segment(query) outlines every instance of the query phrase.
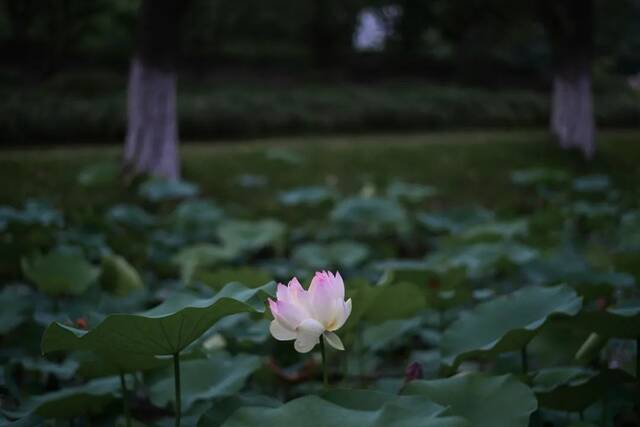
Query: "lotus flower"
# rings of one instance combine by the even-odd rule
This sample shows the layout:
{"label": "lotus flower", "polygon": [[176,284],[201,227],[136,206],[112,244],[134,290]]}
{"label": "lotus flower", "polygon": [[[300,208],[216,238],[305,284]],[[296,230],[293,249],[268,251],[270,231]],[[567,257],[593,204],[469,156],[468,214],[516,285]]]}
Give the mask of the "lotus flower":
{"label": "lotus flower", "polygon": [[338,350],[344,350],[344,346],[335,331],[342,327],[350,315],[352,306],[351,299],[344,301],[344,283],[339,273],[334,275],[330,272],[317,272],[312,280],[308,290],[302,287],[297,278],[293,278],[287,285],[278,284],[276,301],[269,299],[269,306],[274,318],[270,325],[270,332],[275,339],[281,341],[295,340],[294,347],[297,352],[304,353],[311,351],[323,336],[327,343]]}

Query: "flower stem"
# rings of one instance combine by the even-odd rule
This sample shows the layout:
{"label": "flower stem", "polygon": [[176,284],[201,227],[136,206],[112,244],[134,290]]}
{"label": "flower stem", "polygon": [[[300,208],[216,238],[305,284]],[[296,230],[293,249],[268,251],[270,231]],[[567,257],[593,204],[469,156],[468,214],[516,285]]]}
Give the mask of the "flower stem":
{"label": "flower stem", "polygon": [[323,382],[325,390],[328,390],[329,386],[328,380],[328,376],[326,364],[326,354],[324,338],[321,334],[320,339],[320,346],[322,362],[323,378]]}
{"label": "flower stem", "polygon": [[129,394],[126,385],[125,376],[123,372],[119,372],[121,388],[123,397],[123,409],[126,422],[126,427],[131,427],[131,418],[129,406]]}
{"label": "flower stem", "polygon": [[640,338],[636,338],[636,381],[640,382]]}
{"label": "flower stem", "polygon": [[525,376],[528,375],[528,361],[527,346],[525,345],[521,350],[521,361],[522,371]]}
{"label": "flower stem", "polygon": [[173,354],[174,368],[174,375],[175,409],[175,426],[180,427],[181,423],[181,390],[180,367],[180,358],[179,353]]}

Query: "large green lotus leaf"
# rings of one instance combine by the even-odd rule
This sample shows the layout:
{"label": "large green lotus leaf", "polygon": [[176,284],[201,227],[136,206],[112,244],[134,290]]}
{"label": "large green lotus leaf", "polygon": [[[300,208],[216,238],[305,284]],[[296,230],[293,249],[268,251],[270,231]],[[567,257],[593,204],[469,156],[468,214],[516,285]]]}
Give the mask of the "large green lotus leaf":
{"label": "large green lotus leaf", "polygon": [[418,203],[437,194],[437,190],[433,187],[429,186],[401,181],[394,181],[389,184],[386,190],[386,193],[389,198],[400,200],[405,200],[414,203]]}
{"label": "large green lotus leaf", "polygon": [[[640,210],[634,210],[625,213],[622,217],[617,232],[617,244],[621,249],[629,252],[633,255],[637,255],[637,253],[640,248]],[[638,259],[634,257],[633,259]]]}
{"label": "large green lotus leaf", "polygon": [[47,427],[49,424],[43,418],[36,415],[30,415],[15,421],[6,421],[0,420],[0,426],[3,427]]}
{"label": "large green lotus leaf", "polygon": [[441,249],[432,254],[427,261],[427,267],[437,272],[445,272],[452,269],[465,268],[469,276],[474,278],[494,273],[506,264],[519,266],[532,261],[538,257],[538,251],[531,247],[517,242],[509,241],[499,241],[456,246]]}
{"label": "large green lotus leaf", "polygon": [[130,228],[138,230],[145,229],[155,224],[155,218],[140,207],[133,205],[123,204],[119,204],[112,207],[107,213],[107,218],[110,222],[126,226]]}
{"label": "large green lotus leaf", "polygon": [[144,284],[140,276],[134,267],[129,264],[123,257],[116,255],[107,255],[102,258],[102,273],[100,279],[103,288],[115,295],[120,296],[125,296],[134,291],[144,289]]}
{"label": "large green lotus leaf", "polygon": [[[459,417],[450,417],[443,414],[444,408],[420,396],[398,396],[369,391],[350,390],[330,392],[321,397],[312,395],[296,399],[276,408],[254,407],[241,407],[223,423],[224,427],[273,426],[319,427],[401,427],[419,426],[428,427],[469,427],[470,423]],[[199,424],[203,427],[208,427],[207,424]]]}
{"label": "large green lotus leaf", "polygon": [[573,187],[574,191],[590,193],[595,192],[603,192],[609,190],[611,183],[609,177],[605,175],[588,175],[575,178],[573,182]]}
{"label": "large green lotus leaf", "polygon": [[358,242],[350,241],[343,241],[328,244],[309,243],[298,246],[294,248],[292,255],[293,260],[298,264],[306,268],[318,270],[330,268],[352,269],[362,263],[368,257],[369,253],[368,247]]}
{"label": "large green lotus leaf", "polygon": [[239,255],[239,250],[235,248],[213,244],[204,243],[187,247],[183,249],[172,258],[172,262],[180,268],[180,272],[181,278],[184,283],[191,283],[195,274],[201,269],[215,266],[231,260]]}
{"label": "large green lotus leaf", "polygon": [[58,252],[51,252],[46,255],[41,255],[29,258],[23,258],[22,263],[22,267],[24,275],[37,286],[39,290],[46,294],[54,296],[63,295],[78,295],[83,293],[98,278],[100,270],[87,261],[82,255],[74,253]]}
{"label": "large green lotus leaf", "polygon": [[598,297],[609,297],[618,290],[625,291],[635,286],[635,280],[633,276],[627,273],[594,269],[585,256],[569,245],[552,251],[545,256],[523,266],[522,270],[528,283],[541,285],[558,284],[562,283],[567,284],[575,288],[581,296],[589,301]]}
{"label": "large green lotus leaf", "polygon": [[108,359],[108,354],[102,354],[86,351],[77,351],[69,356],[79,363],[77,373],[81,378],[90,379],[119,375],[121,373],[127,373],[160,368],[168,365],[172,363],[171,358],[165,357],[158,357],[151,355],[129,355],[126,361],[119,362],[118,355],[114,358]]}
{"label": "large green lotus leaf", "polygon": [[583,410],[606,395],[609,389],[627,383],[634,383],[636,379],[622,370],[612,370],[594,371],[579,367],[557,367],[542,370],[536,373],[532,381],[532,387],[535,392],[540,406],[555,410],[573,412],[578,412]]}
{"label": "large green lotus leaf", "polygon": [[423,395],[437,403],[449,408],[448,413],[466,418],[475,427],[527,427],[529,423],[529,417],[537,408],[537,403],[533,392],[525,385],[511,375],[491,377],[478,373],[470,373],[444,379],[429,381],[412,381],[405,388],[403,393],[411,395],[416,394]]}
{"label": "large green lotus leaf", "polygon": [[422,324],[422,319],[417,317],[406,319],[389,320],[376,325],[370,325],[362,331],[362,345],[371,352],[385,351],[390,352],[402,345],[406,345],[410,337],[417,334]]}
{"label": "large green lotus leaf", "polygon": [[32,296],[28,290],[20,287],[8,286],[0,290],[0,335],[6,334],[14,329],[24,322],[27,318],[27,311],[33,304]]}
{"label": "large green lotus leaf", "polygon": [[478,356],[491,355],[522,349],[548,321],[555,317],[575,316],[582,307],[582,299],[569,287],[563,285],[555,287],[528,287],[478,305],[467,315],[454,322],[443,334],[441,346],[444,363],[456,368],[460,362],[466,359]]}
{"label": "large green lotus leaf", "polygon": [[22,365],[23,369],[30,372],[37,372],[46,375],[53,375],[58,378],[64,380],[70,380],[75,374],[80,364],[75,360],[68,358],[62,363],[54,363],[42,358],[21,358],[16,362]]}
{"label": "large green lotus leaf", "polygon": [[386,274],[391,274],[393,277],[384,280],[395,281],[402,281],[413,282],[419,284],[424,284],[436,274],[427,266],[426,261],[418,259],[390,259],[374,263],[375,269],[383,272]]}
{"label": "large green lotus leaf", "polygon": [[580,200],[575,202],[569,207],[570,211],[573,215],[580,216],[591,219],[595,219],[618,216],[619,208],[617,205],[611,203],[599,202],[598,203]]}
{"label": "large green lotus leaf", "polygon": [[408,282],[412,283],[424,289],[427,306],[440,310],[444,310],[461,305],[470,299],[472,293],[470,288],[462,285],[467,284],[467,276],[465,268],[454,268],[446,271],[436,272],[429,268],[424,261],[398,260],[392,260],[376,264],[376,268],[384,270],[387,277],[385,280],[393,283]]}
{"label": "large green lotus leaf", "polygon": [[582,311],[576,318],[569,321],[570,325],[576,326],[587,332],[594,332],[606,337],[611,337],[631,339],[635,339],[640,337],[640,302],[636,301],[631,301],[622,305],[603,311]]}
{"label": "large green lotus leaf", "polygon": [[216,345],[220,342],[216,334],[219,334],[227,340],[232,340],[238,345],[242,347],[251,347],[256,344],[264,343],[270,337],[269,328],[270,321],[267,318],[259,319],[252,318],[251,314],[245,313],[228,316],[218,322],[210,331],[213,335],[202,344],[206,348],[211,345]]}
{"label": "large green lotus leaf", "polygon": [[436,213],[422,213],[417,216],[418,222],[431,231],[438,233],[458,234],[470,227],[494,220],[494,214],[486,209],[480,208],[474,208],[472,209],[454,209],[446,212]]}
{"label": "large green lotus leaf", "polygon": [[184,181],[153,178],[141,184],[138,190],[138,194],[143,198],[152,202],[160,202],[194,197],[198,195],[199,189],[197,185]]}
{"label": "large green lotus leaf", "polygon": [[259,174],[241,174],[236,176],[234,180],[235,184],[243,188],[248,189],[254,189],[263,188],[267,186],[269,182],[269,178],[267,176]]}
{"label": "large green lotus leaf", "polygon": [[[192,360],[181,363],[182,402],[183,410],[187,411],[197,400],[205,400],[234,395],[242,389],[248,377],[261,366],[260,357],[253,355],[243,355],[231,356],[225,353],[218,353],[207,359]],[[156,406],[164,407],[174,400],[174,383],[172,366],[161,379],[151,384],[149,391],[150,399]]]}
{"label": "large green lotus leaf", "polygon": [[314,206],[327,201],[334,200],[337,196],[335,191],[327,187],[321,186],[311,186],[309,187],[300,187],[279,193],[278,199],[281,204],[285,206]]}
{"label": "large green lotus leaf", "polygon": [[528,233],[528,222],[524,219],[521,219],[512,221],[489,222],[469,227],[460,233],[460,237],[464,239],[477,240],[488,239],[503,239],[507,240],[521,237],[525,237]]}
{"label": "large green lotus leaf", "polygon": [[177,229],[184,232],[190,232],[214,228],[223,216],[223,210],[210,200],[187,200],[179,204],[174,211],[171,217],[172,222]]}
{"label": "large green lotus leaf", "polygon": [[259,286],[271,280],[272,276],[269,272],[258,268],[247,266],[235,268],[224,268],[211,271],[209,270],[203,270],[195,273],[194,280],[203,283],[212,288],[217,290],[222,288],[226,284],[232,282],[237,282],[249,287],[254,288]]}
{"label": "large green lotus leaf", "polygon": [[562,282],[568,284],[576,289],[578,293],[586,299],[592,300],[601,297],[609,298],[618,290],[623,291],[635,288],[635,280],[633,276],[629,274],[620,272],[596,271],[591,269],[587,269],[575,274],[566,276],[568,277]]}
{"label": "large green lotus leaf", "polygon": [[62,214],[48,205],[47,203],[33,200],[28,200],[25,204],[23,209],[21,210],[6,206],[0,206],[0,230],[4,230],[8,226],[12,224],[29,227],[40,226],[44,227],[61,226],[64,222]]}
{"label": "large green lotus leaf", "polygon": [[266,407],[273,408],[278,407],[283,403],[270,397],[259,395],[233,395],[235,396],[224,397],[213,401],[210,408],[198,419],[197,427],[218,427],[222,425],[227,418],[235,412],[238,408],[246,406],[249,407]]}
{"label": "large green lotus leaf", "polygon": [[540,329],[536,335],[529,343],[527,347],[527,352],[531,360],[535,360],[537,366],[562,366],[575,364],[576,351],[579,349],[589,334],[586,332],[572,326],[570,321],[574,319],[569,317],[567,321],[557,319],[552,322],[548,322],[544,327]]}
{"label": "large green lotus leaf", "polygon": [[394,319],[406,319],[414,316],[426,307],[425,295],[417,285],[406,282],[394,284],[387,282],[372,286],[365,281],[354,280],[347,284],[348,295],[353,298],[353,309],[347,325],[355,326],[361,321],[377,324]]}
{"label": "large green lotus leaf", "polygon": [[6,413],[12,417],[20,418],[29,415],[37,415],[44,418],[55,418],[70,419],[81,415],[100,413],[104,407],[117,397],[120,389],[120,380],[117,376],[90,381],[82,386],[70,387],[57,391],[30,397],[22,404],[19,410]]}
{"label": "large green lotus leaf", "polygon": [[379,233],[385,231],[400,231],[407,228],[409,224],[409,219],[406,210],[397,201],[378,197],[353,197],[341,201],[334,209],[331,213],[331,220],[340,225],[347,227],[351,232],[358,233]]}
{"label": "large green lotus leaf", "polygon": [[264,298],[273,294],[275,283],[270,283],[259,288],[250,289],[236,283],[230,283],[212,298],[200,299],[190,294],[178,294],[153,309],[140,314],[110,314],[96,327],[89,331],[79,330],[56,322],[50,325],[45,331],[42,341],[42,350],[44,354],[56,351],[91,351],[99,354],[124,371],[129,371],[144,368],[141,364],[148,361],[149,356],[176,355],[198,338],[220,319],[229,315],[242,312],[264,312]]}
{"label": "large green lotus leaf", "polygon": [[271,219],[264,219],[257,221],[243,221],[237,220],[227,221],[219,225],[217,233],[224,246],[236,249],[240,251],[257,251],[269,247],[275,247],[281,244],[286,231],[286,227],[282,222]]}
{"label": "large green lotus leaf", "polygon": [[514,170],[511,175],[511,179],[514,184],[524,186],[547,185],[557,184],[566,182],[569,178],[569,174],[563,170],[544,168],[532,168],[528,169]]}

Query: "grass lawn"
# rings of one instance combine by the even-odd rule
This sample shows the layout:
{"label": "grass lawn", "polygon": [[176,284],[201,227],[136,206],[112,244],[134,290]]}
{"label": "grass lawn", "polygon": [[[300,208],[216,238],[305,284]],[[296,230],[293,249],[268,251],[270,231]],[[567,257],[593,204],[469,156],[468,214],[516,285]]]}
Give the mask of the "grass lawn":
{"label": "grass lawn", "polygon": [[[543,130],[518,131],[480,131],[358,136],[293,137],[219,143],[191,142],[182,145],[184,178],[200,185],[203,193],[229,206],[236,206],[238,213],[279,214],[278,209],[282,209],[273,196],[276,192],[299,186],[329,183],[346,192],[358,191],[367,184],[379,187],[394,179],[433,185],[440,191],[439,204],[481,204],[498,209],[509,206],[517,199],[519,189],[510,183],[510,171],[520,168],[538,167],[561,168],[577,174],[603,173],[610,175],[618,187],[634,191],[640,181],[640,131],[604,131],[599,134],[597,155],[593,162],[583,162],[577,154],[564,152],[554,145]],[[77,186],[77,176],[86,166],[102,162],[117,164],[120,146],[109,146],[0,151],[0,203],[16,205],[29,198],[45,199],[67,210],[82,209],[88,199],[106,202],[130,197],[125,188],[106,187],[98,191]],[[264,185],[262,190],[239,185],[238,180],[242,174],[251,175],[247,180],[262,180]]]}

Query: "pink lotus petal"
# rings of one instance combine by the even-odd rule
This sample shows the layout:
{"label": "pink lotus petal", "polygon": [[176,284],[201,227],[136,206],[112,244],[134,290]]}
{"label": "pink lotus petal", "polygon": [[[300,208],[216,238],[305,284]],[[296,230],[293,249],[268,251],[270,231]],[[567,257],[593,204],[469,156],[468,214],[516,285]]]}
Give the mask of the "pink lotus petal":
{"label": "pink lotus petal", "polygon": [[300,353],[306,353],[312,350],[315,345],[319,343],[319,339],[325,328],[317,321],[313,319],[305,319],[300,325],[297,330],[298,334],[293,347]]}
{"label": "pink lotus petal", "polygon": [[309,317],[308,313],[306,312],[305,308],[288,301],[277,301],[277,315],[273,316],[284,326],[292,330],[295,330],[301,322]]}

